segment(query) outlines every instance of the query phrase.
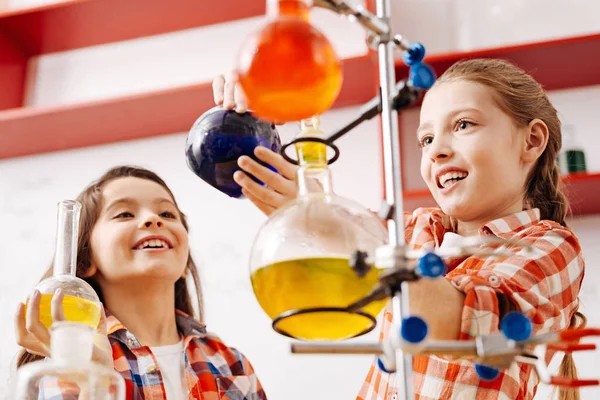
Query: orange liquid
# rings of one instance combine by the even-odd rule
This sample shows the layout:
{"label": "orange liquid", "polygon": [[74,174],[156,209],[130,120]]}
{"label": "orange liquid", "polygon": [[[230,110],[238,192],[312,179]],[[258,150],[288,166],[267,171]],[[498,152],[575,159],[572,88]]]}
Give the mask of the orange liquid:
{"label": "orange liquid", "polygon": [[284,122],[296,121],[321,114],[332,106],[340,91],[343,79],[341,64],[331,44],[324,35],[308,23],[308,7],[299,1],[280,1],[280,11],[282,15],[247,40],[242,49],[236,69],[240,83],[247,98],[249,107],[257,116],[266,120]]}
{"label": "orange liquid", "polygon": [[292,16],[299,17],[308,22],[310,18],[310,7],[305,1],[301,0],[279,0],[278,5],[278,9],[279,15],[284,16]]}
{"label": "orange liquid", "polygon": [[[65,295],[62,304],[66,321],[80,322],[84,323],[95,329],[98,327],[101,312],[100,305],[94,302],[76,297],[67,295]],[[51,310],[51,304],[54,294],[41,294],[39,318],[41,323],[48,329],[49,329],[53,322]],[[29,303],[29,299],[27,299],[27,303]]]}

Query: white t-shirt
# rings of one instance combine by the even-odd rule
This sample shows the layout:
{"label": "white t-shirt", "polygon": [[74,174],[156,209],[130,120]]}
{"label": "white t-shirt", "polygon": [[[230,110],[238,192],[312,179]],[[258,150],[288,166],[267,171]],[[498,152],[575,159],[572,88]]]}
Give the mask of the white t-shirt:
{"label": "white t-shirt", "polygon": [[184,372],[184,353],[183,340],[178,343],[173,345],[153,347],[150,348],[156,359],[163,379],[163,383],[166,391],[167,400],[188,400],[186,385],[185,387],[184,381],[185,377]]}
{"label": "white t-shirt", "polygon": [[466,238],[465,237],[460,235],[453,232],[445,232],[442,242],[442,243],[439,247],[440,250],[453,247],[459,247],[462,245]]}

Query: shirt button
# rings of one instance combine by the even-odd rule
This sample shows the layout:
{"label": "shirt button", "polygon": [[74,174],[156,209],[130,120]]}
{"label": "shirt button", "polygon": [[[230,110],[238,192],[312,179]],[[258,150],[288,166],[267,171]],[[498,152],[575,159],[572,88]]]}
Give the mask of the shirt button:
{"label": "shirt button", "polygon": [[492,287],[496,288],[500,286],[500,279],[498,276],[494,275],[490,275],[488,278],[488,281]]}
{"label": "shirt button", "polygon": [[146,373],[148,374],[152,374],[156,373],[157,369],[155,365],[151,365],[146,369]]}
{"label": "shirt button", "polygon": [[135,342],[133,338],[129,338],[128,341],[128,342],[130,346],[130,347],[134,347],[135,346]]}

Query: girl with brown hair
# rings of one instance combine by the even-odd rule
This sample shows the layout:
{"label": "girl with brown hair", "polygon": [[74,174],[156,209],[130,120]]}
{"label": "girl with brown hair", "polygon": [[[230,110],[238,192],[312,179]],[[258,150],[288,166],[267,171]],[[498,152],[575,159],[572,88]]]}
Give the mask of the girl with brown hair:
{"label": "girl with brown hair", "polygon": [[[532,251],[516,250],[514,256],[499,258],[483,258],[475,256],[446,260],[449,270],[444,279],[422,280],[409,283],[410,311],[428,321],[430,339],[446,340],[467,339],[499,331],[499,321],[510,311],[520,311],[532,321],[535,334],[585,325],[585,318],[577,312],[579,305],[578,296],[584,274],[584,262],[578,239],[565,223],[568,203],[561,189],[560,173],[555,161],[561,146],[561,125],[555,109],[540,85],[529,75],[511,63],[495,59],[476,59],[458,62],[446,71],[426,94],[421,107],[417,141],[422,152],[420,173],[440,208],[421,208],[405,216],[405,233],[407,246],[412,249],[452,246],[471,236],[492,236],[529,242]],[[539,380],[531,366],[515,363],[492,382],[480,380],[472,363],[464,360],[451,360],[434,356],[416,356],[414,360],[413,384],[417,399],[533,399]],[[260,209],[268,215],[296,196],[295,169],[279,155],[264,149],[256,149],[257,158],[281,172],[276,174],[248,157],[240,157],[239,166],[268,185],[260,186],[241,171],[235,177],[247,197]],[[399,383],[394,374],[388,374],[373,365],[357,398],[367,400],[387,400],[397,398]],[[232,78],[227,81],[221,76],[213,82],[215,102],[242,112],[247,106],[240,88]],[[575,370],[571,356],[566,355],[561,366],[561,375],[575,377]],[[382,327],[382,339],[391,333],[391,313],[385,310]],[[560,391],[560,399],[578,399],[577,391]]]}
{"label": "girl with brown hair", "polygon": [[[101,320],[95,342],[94,360],[116,369],[125,379],[128,399],[176,399],[235,398],[262,399],[266,397],[250,363],[238,350],[228,347],[215,337],[209,335],[202,321],[202,298],[197,268],[190,254],[186,216],[179,209],[172,193],[163,180],[151,171],[129,166],[119,166],[111,169],[82,192],[77,199],[82,205],[78,243],[76,275],[85,280],[95,289],[106,311]],[[22,303],[18,308],[15,319],[17,342],[23,348],[18,360],[18,366],[49,356],[49,334],[38,318],[40,294],[34,293],[27,308]],[[66,399],[75,388],[66,385],[58,390]],[[188,289],[190,279],[195,287],[193,292]],[[194,302],[199,312],[194,312]],[[45,277],[53,272],[49,269]]]}

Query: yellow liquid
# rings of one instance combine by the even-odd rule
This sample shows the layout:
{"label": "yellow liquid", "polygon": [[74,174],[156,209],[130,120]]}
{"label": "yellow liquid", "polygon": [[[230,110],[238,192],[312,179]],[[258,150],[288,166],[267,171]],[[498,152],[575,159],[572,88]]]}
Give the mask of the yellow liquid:
{"label": "yellow liquid", "polygon": [[[101,313],[100,305],[94,302],[65,294],[62,304],[66,321],[69,321],[85,323],[95,329],[98,327]],[[40,305],[40,313],[39,315],[40,321],[48,330],[53,322],[51,311],[51,304],[54,294],[41,294]]]}
{"label": "yellow liquid", "polygon": [[[283,261],[260,268],[251,277],[253,288],[258,301],[265,312],[273,319],[285,311],[320,307],[346,307],[370,293],[378,281],[380,270],[373,268],[368,274],[361,278],[351,269],[347,258],[327,258],[308,258]],[[321,312],[317,313],[303,314],[287,318],[277,324],[277,328],[298,339],[313,340],[333,340],[350,338],[371,327],[371,321],[363,316],[342,312]],[[382,300],[368,305],[361,310],[376,318],[387,302]]]}
{"label": "yellow liquid", "polygon": [[295,147],[300,166],[308,164],[314,167],[327,167],[327,145],[317,142],[312,142],[308,141],[306,142],[296,142]]}

